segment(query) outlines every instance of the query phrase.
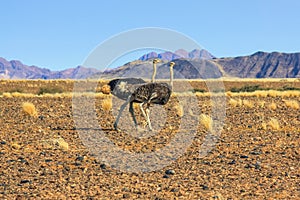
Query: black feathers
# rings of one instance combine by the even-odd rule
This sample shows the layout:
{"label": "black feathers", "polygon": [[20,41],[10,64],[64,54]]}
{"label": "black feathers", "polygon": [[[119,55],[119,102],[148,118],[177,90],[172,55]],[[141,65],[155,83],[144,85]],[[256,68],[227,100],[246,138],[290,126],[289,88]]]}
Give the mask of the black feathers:
{"label": "black feathers", "polygon": [[130,101],[138,103],[152,103],[154,104],[165,105],[168,101],[170,97],[171,93],[171,89],[167,83],[149,83],[140,86],[133,92],[131,96]]}
{"label": "black feathers", "polygon": [[139,78],[124,78],[122,79],[117,79],[111,80],[108,84],[110,87],[111,93],[117,97],[124,100],[128,100],[127,99],[135,90],[138,87],[142,84],[146,84],[146,83],[143,79]]}

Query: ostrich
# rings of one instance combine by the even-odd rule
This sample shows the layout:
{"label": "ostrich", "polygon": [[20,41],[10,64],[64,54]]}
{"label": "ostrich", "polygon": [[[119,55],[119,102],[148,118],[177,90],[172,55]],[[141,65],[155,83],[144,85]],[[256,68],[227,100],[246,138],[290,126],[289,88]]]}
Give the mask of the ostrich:
{"label": "ostrich", "polygon": [[[140,78],[123,78],[121,79],[117,78],[119,79],[114,79],[109,82],[108,84],[103,86],[102,89],[101,89],[104,94],[109,94],[110,92],[115,96],[123,100],[127,100],[127,99],[134,91],[137,87],[143,84],[146,84],[147,82]],[[153,70],[151,82],[153,83],[155,82],[156,70],[157,69],[156,64],[160,62],[160,60],[156,58],[156,59],[153,60]]]}
{"label": "ostrich", "polygon": [[[144,117],[147,121],[150,130],[153,130],[151,124],[149,117],[150,112],[149,108],[150,104],[155,104],[164,105],[168,102],[172,92],[173,84],[173,67],[175,64],[174,62],[170,62],[169,67],[170,65],[170,84],[164,83],[150,83],[139,86],[127,99],[127,100],[121,107],[118,115],[116,120],[114,124],[114,127],[117,131],[118,129],[117,127],[121,114],[129,102],[130,106],[129,107],[129,112],[130,112],[136,127],[138,128],[137,122],[135,116],[133,107],[133,103],[138,103],[140,104],[140,108]],[[146,110],[146,113],[143,107],[143,106],[146,102],[147,105]]]}

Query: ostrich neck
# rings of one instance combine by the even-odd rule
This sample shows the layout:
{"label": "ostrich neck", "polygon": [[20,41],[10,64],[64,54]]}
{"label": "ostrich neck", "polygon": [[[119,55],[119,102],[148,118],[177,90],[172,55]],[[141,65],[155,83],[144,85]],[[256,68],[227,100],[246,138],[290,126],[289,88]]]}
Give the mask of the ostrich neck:
{"label": "ostrich neck", "polygon": [[173,67],[170,67],[170,85],[173,91],[173,77],[174,75],[173,71]]}
{"label": "ostrich neck", "polygon": [[157,64],[153,63],[153,71],[152,78],[151,82],[154,83],[155,82],[156,70],[156,65]]}

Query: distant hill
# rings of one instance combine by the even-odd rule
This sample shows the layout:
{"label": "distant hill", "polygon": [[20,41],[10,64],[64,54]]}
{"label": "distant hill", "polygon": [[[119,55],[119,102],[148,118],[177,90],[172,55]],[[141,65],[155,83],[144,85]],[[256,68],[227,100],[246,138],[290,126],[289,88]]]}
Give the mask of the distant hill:
{"label": "distant hill", "polygon": [[[114,77],[134,77],[138,76],[144,78],[150,78],[152,71],[152,59],[155,57],[160,57],[164,60],[162,63],[158,63],[158,67],[157,78],[169,78],[167,63],[172,59],[176,64],[174,67],[175,72],[175,78],[184,78],[188,79],[209,78],[228,77],[251,78],[300,78],[300,53],[283,53],[275,52],[269,53],[260,51],[248,56],[244,56],[224,58],[217,58],[209,56],[205,56],[199,59],[199,53],[194,54],[195,56],[190,56],[193,51],[189,53],[182,51],[183,55],[182,57],[192,57],[190,58],[180,58],[169,52],[166,54],[155,54],[152,52],[141,57],[139,61],[131,62],[119,68],[115,69],[99,74],[99,77],[105,77],[109,78]],[[209,52],[207,55],[211,55]]]}
{"label": "distant hill", "polygon": [[82,66],[79,66],[75,68],[70,68],[65,70],[59,71],[52,71],[48,69],[35,66],[28,66],[17,60],[8,61],[5,59],[0,57],[0,78],[9,79],[81,79],[89,77],[94,74],[98,72],[99,72],[99,70],[92,68],[86,68]]}
{"label": "distant hill", "polygon": [[190,52],[180,49],[174,52],[165,52],[161,53],[151,52],[142,56],[137,60],[125,64],[117,68],[111,69],[101,72],[97,69],[80,66],[59,71],[52,71],[48,69],[35,66],[28,66],[17,60],[8,61],[0,56],[0,79],[74,79],[97,78],[105,78],[109,79],[115,77],[134,77],[151,78],[152,70],[152,59],[159,58],[163,61],[157,64],[158,69],[157,74],[157,79],[162,79],[169,78],[169,73],[168,62],[173,61],[177,64],[174,66],[175,78],[194,79],[216,78],[223,77],[258,78],[300,78],[300,53],[285,53],[273,52],[269,53],[260,51],[248,56],[217,58],[204,49],[200,50],[196,49]]}
{"label": "distant hill", "polygon": [[248,56],[244,56],[229,58],[224,58],[214,59],[214,63],[215,62],[222,66],[223,70],[229,75],[234,77],[247,78],[300,78],[300,53],[283,53],[275,52],[269,53],[260,51]]}
{"label": "distant hill", "polygon": [[190,52],[187,52],[187,51],[183,49],[180,49],[174,52],[167,51],[162,53],[157,54],[156,52],[151,52],[140,57],[139,60],[146,61],[150,59],[157,58],[159,58],[166,61],[171,61],[175,59],[183,58],[188,59],[211,59],[215,58],[213,55],[206,50],[204,49],[198,50],[200,49],[195,49]]}

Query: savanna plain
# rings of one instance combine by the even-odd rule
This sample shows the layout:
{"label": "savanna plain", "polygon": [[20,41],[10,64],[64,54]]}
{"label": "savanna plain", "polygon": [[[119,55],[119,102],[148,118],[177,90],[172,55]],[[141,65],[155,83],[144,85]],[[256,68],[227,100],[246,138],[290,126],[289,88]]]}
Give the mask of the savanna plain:
{"label": "savanna plain", "polygon": [[[150,108],[150,117],[154,131],[148,131],[143,117],[138,106],[134,106],[138,121],[143,130],[136,132],[127,107],[120,120],[118,132],[112,128],[120,106],[124,102],[111,95],[102,94],[101,89],[107,80],[96,81],[90,80],[75,81],[71,80],[0,80],[0,199],[151,199],[155,200],[170,199],[300,199],[300,79],[225,79],[223,80],[194,80],[184,81],[176,80],[174,84],[175,89],[168,104],[161,106],[155,105]],[[184,145],[180,155],[167,164],[154,170],[133,170],[124,158],[112,159],[113,155],[100,159],[95,148],[101,151],[107,147],[100,142],[92,150],[86,141],[92,141],[103,136],[111,141],[117,148],[129,153],[142,154],[157,152],[169,145],[170,149],[179,147],[170,145],[175,138],[184,138],[185,134],[192,134],[192,140]],[[83,102],[88,98],[94,104],[90,107]],[[204,144],[209,137],[213,138],[208,145]],[[83,88],[80,92],[80,85],[91,85]],[[159,161],[148,166],[159,165]],[[76,108],[83,112],[75,113]],[[218,85],[212,89],[209,85]],[[89,122],[91,116],[95,121]],[[76,83],[78,90],[74,90]],[[216,126],[218,131],[214,132]],[[83,138],[82,132],[86,134]]]}

